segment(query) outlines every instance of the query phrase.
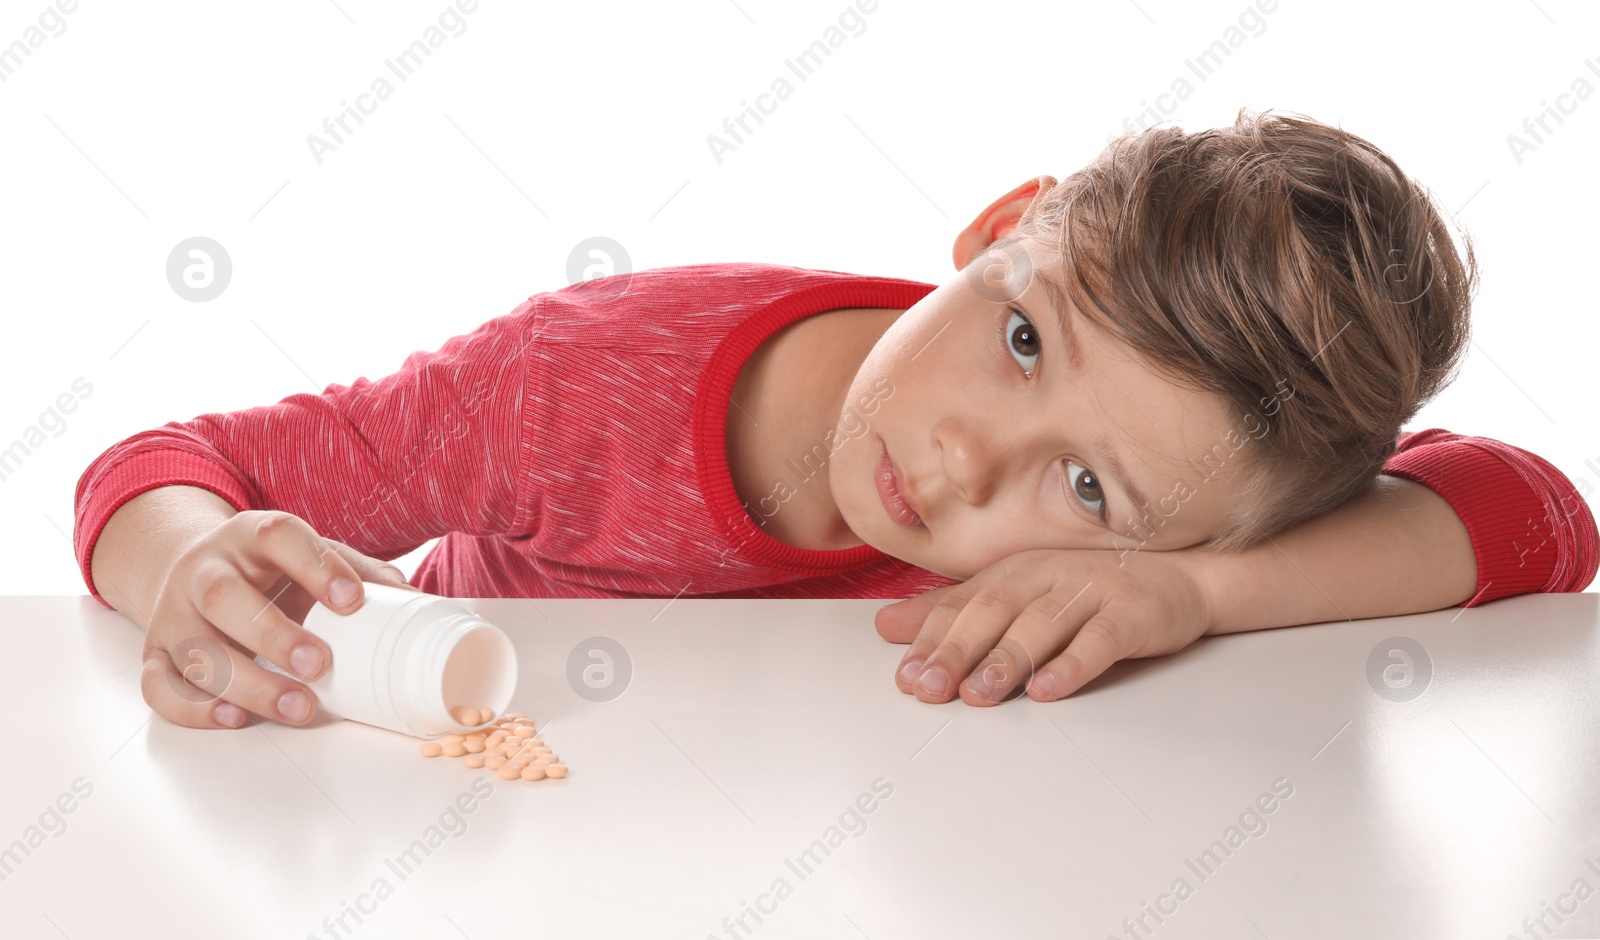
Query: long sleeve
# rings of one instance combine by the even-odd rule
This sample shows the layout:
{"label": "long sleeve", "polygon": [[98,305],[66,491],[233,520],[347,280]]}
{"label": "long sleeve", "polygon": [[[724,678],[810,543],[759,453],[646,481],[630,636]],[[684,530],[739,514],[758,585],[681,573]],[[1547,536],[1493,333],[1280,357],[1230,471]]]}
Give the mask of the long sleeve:
{"label": "long sleeve", "polygon": [[75,495],[74,547],[81,572],[95,600],[110,607],[93,584],[90,562],[100,531],[119,506],[149,488],[184,483],[213,491],[239,511],[273,509],[301,516],[320,534],[387,561],[451,531],[480,535],[511,533],[519,522],[520,461],[525,449],[523,403],[535,305],[531,299],[508,314],[445,342],[438,351],[411,353],[397,372],[374,383],[361,377],[348,386],[330,385],[320,394],[294,394],[273,405],[211,414],[135,434],[106,449],[80,476]]}
{"label": "long sleeve", "polygon": [[1567,477],[1538,455],[1490,438],[1463,436],[1439,428],[1404,434],[1382,472],[1426,485],[1446,500],[1462,520],[1470,536],[1479,567],[1476,594],[1461,606],[1471,606],[1522,593],[1582,592],[1594,579],[1600,560],[1600,539],[1589,507]]}

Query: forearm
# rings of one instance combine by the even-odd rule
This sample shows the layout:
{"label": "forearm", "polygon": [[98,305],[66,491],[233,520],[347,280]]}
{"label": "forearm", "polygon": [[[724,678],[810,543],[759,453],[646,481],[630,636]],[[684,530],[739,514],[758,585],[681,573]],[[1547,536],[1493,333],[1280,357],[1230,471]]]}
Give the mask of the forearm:
{"label": "forearm", "polygon": [[1471,599],[1477,585],[1477,562],[1467,530],[1448,502],[1427,487],[1396,477],[1381,474],[1368,490],[1331,511],[1278,534],[1248,550],[1230,555],[1203,549],[1185,549],[1212,603],[1210,635],[1327,621],[1392,616],[1442,609]]}
{"label": "forearm", "polygon": [[150,489],[121,505],[109,519],[95,542],[90,564],[95,587],[110,604],[142,628],[148,628],[148,614],[165,577],[179,555],[201,537],[237,513],[231,504],[206,488],[184,485],[168,485]]}

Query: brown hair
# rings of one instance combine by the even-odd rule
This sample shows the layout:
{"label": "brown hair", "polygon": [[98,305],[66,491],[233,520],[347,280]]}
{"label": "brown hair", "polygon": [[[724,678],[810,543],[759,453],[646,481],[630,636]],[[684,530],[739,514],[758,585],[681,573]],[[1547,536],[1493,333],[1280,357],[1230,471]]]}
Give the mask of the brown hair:
{"label": "brown hair", "polygon": [[1065,288],[1086,318],[1130,344],[1150,365],[1178,385],[1219,395],[1242,423],[1254,415],[1268,427],[1247,441],[1235,466],[1238,496],[1209,546],[1234,551],[1341,504],[1367,487],[1393,452],[1402,425],[1455,377],[1469,340],[1469,311],[1479,274],[1469,237],[1463,263],[1428,190],[1408,178],[1390,157],[1355,134],[1301,116],[1253,115],[1241,108],[1233,126],[1187,134],[1177,128],[1155,128],[1113,140],[1093,162],[1034,200],[1013,235],[1053,239],[1070,274]]}

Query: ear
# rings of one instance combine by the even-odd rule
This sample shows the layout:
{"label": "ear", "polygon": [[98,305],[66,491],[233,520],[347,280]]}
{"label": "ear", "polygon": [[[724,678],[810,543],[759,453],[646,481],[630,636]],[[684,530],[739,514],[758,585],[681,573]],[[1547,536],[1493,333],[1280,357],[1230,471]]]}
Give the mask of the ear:
{"label": "ear", "polygon": [[959,233],[953,246],[953,260],[957,270],[963,270],[975,255],[986,249],[996,241],[1011,233],[1026,210],[1038,196],[1057,185],[1056,178],[1044,175],[1025,182],[993,202]]}

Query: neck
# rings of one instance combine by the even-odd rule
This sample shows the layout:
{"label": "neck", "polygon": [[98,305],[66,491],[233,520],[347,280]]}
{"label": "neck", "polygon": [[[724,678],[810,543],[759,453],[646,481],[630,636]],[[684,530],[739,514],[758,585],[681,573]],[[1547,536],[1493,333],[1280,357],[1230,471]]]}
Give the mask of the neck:
{"label": "neck", "polygon": [[[779,330],[753,353],[736,381],[728,419],[728,457],[735,486],[753,518],[768,534],[790,545],[815,550],[839,550],[864,544],[844,520],[832,495],[830,476],[834,456],[826,432],[837,429],[851,385],[861,365],[883,332],[904,311],[878,308],[848,308],[813,315]],[[787,481],[789,498],[773,497]]]}

